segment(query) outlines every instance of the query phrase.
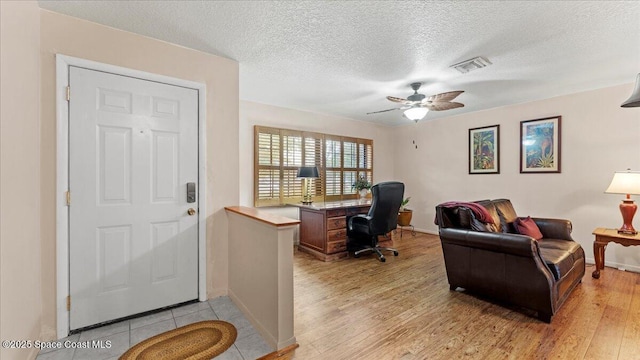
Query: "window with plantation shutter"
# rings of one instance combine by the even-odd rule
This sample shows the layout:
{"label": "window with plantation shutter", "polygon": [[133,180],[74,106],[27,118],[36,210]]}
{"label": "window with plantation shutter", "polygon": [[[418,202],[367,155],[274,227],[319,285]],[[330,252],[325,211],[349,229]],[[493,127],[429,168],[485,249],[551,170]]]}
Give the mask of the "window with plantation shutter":
{"label": "window with plantation shutter", "polygon": [[280,193],[280,160],[281,156],[280,151],[280,137],[279,132],[273,131],[266,130],[256,134],[255,144],[256,152],[257,173],[255,175],[255,184],[254,189],[256,201],[260,201],[262,205],[278,205]]}
{"label": "window with plantation shutter", "polygon": [[310,180],[310,192],[314,202],[331,201],[358,198],[352,185],[360,175],[373,182],[373,140],[350,138],[325,134],[259,126],[255,126],[254,151],[255,160],[254,181],[254,203],[255,207],[299,203],[303,196],[303,180],[296,177],[298,169],[302,166],[318,166],[319,178]]}
{"label": "window with plantation shutter", "polygon": [[371,140],[366,140],[358,139],[357,143],[358,149],[358,177],[363,177],[373,184],[373,145]]}
{"label": "window with plantation shutter", "polygon": [[304,162],[303,166],[317,166],[319,170],[319,179],[311,179],[311,190],[312,200],[320,202],[324,201],[324,187],[323,187],[325,176],[323,171],[324,167],[324,159],[323,155],[324,143],[322,134],[304,132],[303,134],[304,148]]}

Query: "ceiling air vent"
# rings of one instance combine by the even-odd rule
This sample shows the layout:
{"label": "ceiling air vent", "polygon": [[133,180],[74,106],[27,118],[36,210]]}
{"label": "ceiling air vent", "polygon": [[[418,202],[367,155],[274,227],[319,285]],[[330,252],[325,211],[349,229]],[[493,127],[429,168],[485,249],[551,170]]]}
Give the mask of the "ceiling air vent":
{"label": "ceiling air vent", "polygon": [[449,66],[452,68],[454,68],[461,73],[466,73],[478,69],[485,67],[492,64],[489,60],[483,57],[477,57]]}

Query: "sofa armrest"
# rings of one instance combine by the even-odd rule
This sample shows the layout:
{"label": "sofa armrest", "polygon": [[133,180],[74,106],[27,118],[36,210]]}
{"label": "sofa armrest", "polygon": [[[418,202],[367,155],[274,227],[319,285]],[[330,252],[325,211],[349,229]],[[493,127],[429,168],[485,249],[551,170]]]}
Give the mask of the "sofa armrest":
{"label": "sofa armrest", "polygon": [[440,237],[442,242],[452,244],[503,253],[532,258],[538,254],[537,245],[534,239],[525,235],[502,233],[481,232],[449,228],[444,228],[440,230]]}
{"label": "sofa armrest", "polygon": [[544,238],[548,238],[568,240],[573,241],[571,235],[572,229],[572,225],[571,221],[563,219],[537,218],[532,218],[536,224],[539,228]]}

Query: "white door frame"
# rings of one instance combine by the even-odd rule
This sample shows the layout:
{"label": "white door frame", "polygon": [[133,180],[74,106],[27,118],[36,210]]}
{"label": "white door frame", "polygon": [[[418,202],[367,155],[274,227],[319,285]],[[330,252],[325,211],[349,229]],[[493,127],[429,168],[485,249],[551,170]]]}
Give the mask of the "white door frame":
{"label": "white door frame", "polygon": [[199,185],[198,202],[199,206],[198,217],[198,296],[200,301],[207,301],[206,288],[206,143],[206,113],[205,109],[206,99],[206,88],[205,84],[145,72],[63,55],[56,53],[56,120],[57,124],[56,175],[56,311],[57,322],[56,329],[58,339],[68,336],[70,327],[69,316],[67,309],[67,298],[70,293],[69,278],[69,215],[66,194],[69,182],[69,105],[66,100],[69,81],[69,66],[74,66],[178,86],[194,89],[198,91],[198,129],[199,133],[198,162],[198,177]]}

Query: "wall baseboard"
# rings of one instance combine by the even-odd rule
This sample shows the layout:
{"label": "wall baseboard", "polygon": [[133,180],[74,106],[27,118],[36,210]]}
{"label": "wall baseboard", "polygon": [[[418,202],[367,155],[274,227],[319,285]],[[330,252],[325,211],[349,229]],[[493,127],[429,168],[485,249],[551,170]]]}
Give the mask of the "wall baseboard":
{"label": "wall baseboard", "polygon": [[[605,259],[605,267],[609,267],[613,268],[617,270],[634,272],[636,273],[640,273],[640,266],[631,265],[627,264],[621,264],[621,263],[606,261]],[[590,265],[595,265],[595,259],[591,257],[585,257],[585,262]]]}

